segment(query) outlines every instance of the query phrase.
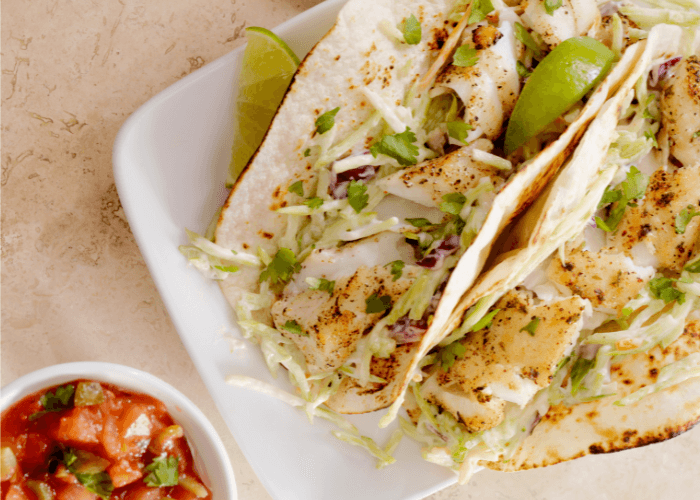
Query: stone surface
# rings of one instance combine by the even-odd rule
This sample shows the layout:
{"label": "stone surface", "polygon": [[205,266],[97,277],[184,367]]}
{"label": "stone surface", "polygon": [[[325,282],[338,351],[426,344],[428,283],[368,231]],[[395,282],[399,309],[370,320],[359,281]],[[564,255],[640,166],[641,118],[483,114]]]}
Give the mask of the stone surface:
{"label": "stone surface", "polygon": [[[223,439],[233,462],[241,499],[261,500],[270,498],[237,447],[183,347],[171,323],[130,232],[114,184],[111,161],[112,143],[121,124],[137,107],[180,78],[242,44],[242,28],[256,25],[270,28],[320,2],[315,0],[4,0],[2,10],[2,385],[38,368],[62,362],[94,360],[126,364],[153,373],[180,389],[207,414]],[[524,499],[587,497],[589,485],[608,490],[610,498],[632,498],[630,490],[649,492],[644,498],[688,498],[699,481],[688,465],[700,455],[700,432],[695,430],[670,442],[625,454],[624,460],[614,456],[589,458],[554,468],[567,483],[553,482],[550,470],[505,475],[487,472],[477,475],[468,487],[452,487],[430,497],[435,500],[479,498],[511,498],[514,490]],[[659,480],[658,467],[674,478],[670,484]]]}

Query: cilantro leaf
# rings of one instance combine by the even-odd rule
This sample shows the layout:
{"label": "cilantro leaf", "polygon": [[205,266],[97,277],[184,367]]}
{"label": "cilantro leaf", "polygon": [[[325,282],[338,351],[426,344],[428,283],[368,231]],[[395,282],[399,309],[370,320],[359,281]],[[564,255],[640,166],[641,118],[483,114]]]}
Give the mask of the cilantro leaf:
{"label": "cilantro leaf", "polygon": [[675,220],[675,230],[677,234],[684,234],[687,226],[690,222],[692,218],[696,216],[700,216],[700,212],[695,210],[691,204],[686,207],[680,213],[676,215]]}
{"label": "cilantro leaf", "polygon": [[449,136],[463,143],[465,143],[468,133],[468,132],[472,130],[472,126],[469,124],[462,121],[453,121],[447,123],[447,129]]}
{"label": "cilantro leaf", "polygon": [[695,262],[687,264],[683,269],[691,273],[700,273],[700,259],[699,259],[695,261]]}
{"label": "cilantro leaf", "polygon": [[660,276],[649,281],[649,288],[653,296],[658,299],[662,299],[667,304],[673,301],[677,301],[679,304],[683,304],[685,300],[685,294],[673,286],[673,285],[676,280],[661,276]]}
{"label": "cilantro leaf", "polygon": [[552,16],[556,10],[560,8],[562,5],[562,0],[544,0],[544,6],[546,11],[548,15]]}
{"label": "cilantro leaf", "polygon": [[55,392],[48,391],[40,398],[40,402],[44,410],[34,413],[29,416],[29,420],[32,421],[50,412],[59,412],[72,406],[70,402],[75,390],[73,385],[64,385],[56,388]]}
{"label": "cilantro leaf", "polygon": [[302,203],[312,209],[316,209],[322,206],[323,204],[323,199],[322,199],[318,197],[314,197],[306,200]]}
{"label": "cilantro leaf", "polygon": [[618,325],[619,328],[625,330],[629,328],[628,317],[635,311],[630,308],[623,308],[621,312],[621,316],[614,320]]}
{"label": "cilantro leaf", "polygon": [[659,149],[659,147],[658,142],[656,136],[651,130],[648,130],[644,132],[644,134],[645,138],[650,139],[655,149]]}
{"label": "cilantro leaf", "polygon": [[502,309],[494,309],[483,317],[471,328],[475,332],[485,328],[490,328],[494,317]]}
{"label": "cilantro leaf", "polygon": [[309,336],[309,334],[303,331],[300,325],[294,320],[288,320],[283,327],[287,332],[298,335],[305,336]]}
{"label": "cilantro leaf", "polygon": [[318,117],[315,123],[316,127],[316,133],[323,134],[329,130],[334,126],[334,119],[336,115],[340,109],[340,107],[337,107],[332,110],[326,112]]}
{"label": "cilantro leaf", "polygon": [[290,280],[292,275],[300,268],[300,263],[297,262],[296,257],[290,249],[286,248],[280,248],[268,266],[261,272],[259,280],[261,282],[269,279],[272,284],[285,283]]}
{"label": "cilantro leaf", "polygon": [[400,260],[396,260],[386,265],[391,267],[390,271],[393,277],[393,281],[397,281],[402,275],[403,270],[405,266],[404,262]]}
{"label": "cilantro leaf", "polygon": [[587,359],[579,357],[574,363],[571,370],[570,375],[572,387],[572,395],[574,395],[582,388],[581,384],[586,375],[595,364],[595,359]]}
{"label": "cilantro leaf", "polygon": [[356,213],[360,213],[368,204],[369,195],[366,194],[367,186],[360,181],[351,180],[347,188],[348,201],[350,205],[355,211]]}
{"label": "cilantro leaf", "polygon": [[532,51],[536,59],[540,60],[544,57],[544,53],[542,49],[539,44],[522,24],[516,21],[515,26],[515,37],[520,41],[528,48]]}
{"label": "cilantro leaf", "polygon": [[632,205],[632,201],[642,197],[646,190],[648,182],[648,177],[637,169],[636,167],[632,166],[627,174],[626,180],[621,183],[619,190],[613,190],[607,189],[602,198],[599,207],[604,205],[604,201],[610,200],[617,201],[617,205],[610,211],[608,219],[604,221],[599,217],[595,218],[597,226],[601,229],[607,232],[613,232],[621,221],[627,206]]}
{"label": "cilantro leaf", "polygon": [[465,353],[466,353],[466,349],[462,343],[458,341],[456,341],[442,348],[439,352],[441,367],[445,372],[454,365],[455,361],[459,358],[463,358]]}
{"label": "cilantro leaf", "polygon": [[314,284],[309,286],[313,290],[327,291],[330,294],[332,294],[334,290],[335,282],[324,278],[318,278]]}
{"label": "cilantro leaf", "polygon": [[524,78],[529,77],[532,73],[532,71],[527,68],[521,61],[517,61],[516,64],[516,69],[519,76],[519,77]]}
{"label": "cilantro leaf", "polygon": [[307,148],[303,153],[304,157],[309,157],[311,153],[311,152],[310,148]]}
{"label": "cilantro leaf", "polygon": [[403,33],[404,39],[407,44],[412,45],[418,44],[421,40],[422,36],[422,32],[421,25],[417,18],[412,14],[407,18],[403,21],[401,25],[401,29]]}
{"label": "cilantro leaf", "polygon": [[416,164],[417,160],[416,156],[420,149],[414,144],[417,140],[415,135],[408,126],[405,131],[394,135],[385,135],[381,140],[370,147],[371,154],[376,158],[378,154],[383,154],[392,158],[398,161],[400,165],[405,166]]}
{"label": "cilantro leaf", "polygon": [[407,222],[415,227],[419,228],[428,227],[434,227],[438,225],[425,218],[405,218],[406,222]]}
{"label": "cilantro leaf", "polygon": [[288,192],[296,194],[301,197],[304,197],[304,193],[303,182],[300,180],[295,182],[288,187]]}
{"label": "cilantro leaf", "polygon": [[466,201],[466,197],[460,193],[450,193],[442,196],[443,202],[439,206],[440,210],[447,213],[454,215],[458,215],[462,209]]}
{"label": "cilantro leaf", "polygon": [[101,472],[96,474],[76,473],[74,474],[77,480],[89,491],[97,495],[104,500],[108,500],[109,499],[114,488],[111,478],[107,472]]}
{"label": "cilantro leaf", "polygon": [[492,0],[473,0],[473,4],[471,13],[468,22],[468,24],[478,23],[479,22],[486,18],[487,15],[495,9],[491,1]]}
{"label": "cilantro leaf", "polygon": [[613,189],[608,186],[605,191],[599,203],[598,208],[601,208],[608,204],[613,203],[622,199],[622,191],[620,190]]}
{"label": "cilantro leaf", "polygon": [[520,331],[524,331],[528,332],[531,336],[534,336],[540,321],[540,317],[533,317],[532,321],[530,321],[527,325],[520,329]]}
{"label": "cilantro leaf", "polygon": [[176,486],[178,483],[178,464],[179,458],[175,456],[159,456],[154,458],[152,463],[144,468],[151,473],[144,478],[146,485],[150,487],[171,486]]}
{"label": "cilantro leaf", "polygon": [[391,296],[386,295],[379,297],[375,292],[371,296],[366,299],[366,313],[370,314],[383,312],[391,308]]}
{"label": "cilantro leaf", "polygon": [[455,51],[452,64],[459,67],[468,67],[473,66],[477,63],[479,59],[477,56],[477,50],[466,45],[461,46]]}

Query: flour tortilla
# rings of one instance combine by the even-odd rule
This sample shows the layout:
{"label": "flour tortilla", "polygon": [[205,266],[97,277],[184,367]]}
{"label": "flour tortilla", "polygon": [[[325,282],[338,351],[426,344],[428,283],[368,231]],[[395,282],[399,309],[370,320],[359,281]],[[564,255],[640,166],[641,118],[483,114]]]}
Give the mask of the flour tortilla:
{"label": "flour tortilla", "polygon": [[[286,229],[286,217],[274,211],[284,205],[288,186],[299,180],[308,180],[314,176],[313,168],[303,154],[306,142],[315,129],[315,120],[322,112],[341,107],[335,118],[336,138],[343,138],[369,118],[373,110],[360,88],[366,87],[388,98],[402,102],[411,85],[427,71],[437,53],[435,40],[445,35],[445,20],[453,5],[451,1],[418,2],[414,0],[350,0],[340,12],[336,24],[305,58],[261,146],[234,186],[219,218],[216,234],[217,244],[236,250],[253,251],[259,246],[272,256],[278,248],[277,242]],[[443,336],[451,314],[465,292],[472,286],[482,269],[498,235],[515,217],[534,201],[573,150],[588,124],[615,90],[631,65],[627,64],[614,69],[590,98],[578,117],[557,140],[548,146],[500,190],[479,233],[452,272],[430,327],[421,342],[410,347],[411,354],[398,356],[388,384],[377,384],[362,388],[348,380],[327,404],[341,413],[362,413],[386,407],[404,393],[419,361]],[[378,29],[379,20],[402,19],[412,14],[421,20],[423,39],[418,45],[398,45]],[[231,304],[237,303],[243,291],[257,291],[259,269],[244,268],[221,283],[223,293]],[[404,70],[407,59],[411,61],[410,72]],[[370,139],[377,139],[382,133],[378,130]]]}
{"label": "flour tortilla", "polygon": [[[671,438],[689,429],[700,420],[700,378],[695,378],[645,397],[638,402],[625,406],[614,406],[613,402],[655,381],[655,374],[664,366],[700,350],[700,322],[697,316],[687,322],[684,333],[665,350],[658,346],[648,352],[626,356],[611,376],[619,388],[617,396],[568,407],[561,405],[552,407],[508,462],[482,462],[484,466],[498,470],[514,471],[546,466],[592,454],[612,452],[649,444]],[[518,285],[548,256],[567,241],[576,237],[591,218],[605,189],[616,171],[605,166],[605,156],[621,113],[627,106],[633,86],[653,60],[670,57],[680,52],[682,30],[676,26],[660,25],[652,30],[647,40],[629,48],[622,62],[634,63],[634,67],[614,97],[610,99],[589,127],[573,156],[544,194],[524,215],[510,242],[518,248],[501,254],[494,266],[480,277],[478,282],[463,299],[453,313],[443,338],[461,323],[467,310],[481,301],[486,309],[508,290]]]}

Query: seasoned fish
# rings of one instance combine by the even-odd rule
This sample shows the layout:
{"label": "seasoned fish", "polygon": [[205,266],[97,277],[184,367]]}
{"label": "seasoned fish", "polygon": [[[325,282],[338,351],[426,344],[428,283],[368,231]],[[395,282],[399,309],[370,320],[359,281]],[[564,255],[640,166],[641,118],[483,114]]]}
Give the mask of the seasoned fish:
{"label": "seasoned fish", "polygon": [[662,92],[660,105],[662,116],[661,120],[668,135],[671,153],[682,163],[687,166],[697,163],[700,159],[700,137],[696,136],[700,128],[700,59],[694,54],[679,63],[669,84]]}
{"label": "seasoned fish", "polygon": [[512,24],[507,21],[502,21],[498,28],[491,26],[483,26],[470,33],[471,39],[465,40],[466,44],[476,48],[478,60],[475,65],[467,67],[448,65],[438,77],[432,95],[438,95],[445,92],[454,91],[466,108],[464,119],[474,129],[480,128],[487,138],[493,140],[501,134],[504,122],[511,114],[520,91],[520,78],[517,72],[517,61],[523,49],[521,43],[515,39]]}
{"label": "seasoned fish", "polygon": [[[273,304],[271,311],[275,327],[296,344],[305,356],[309,372],[313,374],[337,369],[354,351],[357,343],[365,331],[373,326],[381,317],[380,313],[366,313],[366,300],[374,293],[377,297],[390,296],[392,304],[410,287],[416,276],[416,267],[405,268],[402,277],[395,281],[388,268],[380,265],[372,267],[360,266],[354,274],[336,280],[332,295],[322,290],[308,290],[289,297],[285,297]],[[285,327],[288,321],[294,321],[302,329],[302,334],[291,333]]]}
{"label": "seasoned fish", "polygon": [[603,249],[599,252],[585,251],[579,248],[571,249],[567,247],[566,256],[566,261],[562,262],[558,257],[553,258],[547,270],[547,277],[551,280],[567,287],[575,294],[590,301],[593,307],[611,309],[620,312],[626,303],[637,295],[641,290],[646,282],[654,276],[653,268],[641,268],[635,265],[629,257],[613,249]]}
{"label": "seasoned fish", "polygon": [[[524,406],[539,389],[549,385],[559,363],[572,349],[579,335],[583,322],[582,316],[587,304],[585,300],[575,296],[566,298],[549,304],[535,305],[528,295],[511,290],[499,300],[495,307],[501,309],[494,317],[491,326],[468,334],[460,342],[467,351],[446,372],[439,368],[424,384],[421,392],[425,398],[443,407],[460,418],[471,432],[492,428],[503,420],[506,400]],[[534,333],[524,330],[529,324]]]}
{"label": "seasoned fish", "polygon": [[588,0],[562,0],[561,6],[550,15],[546,10],[543,1],[535,0],[521,2],[525,9],[522,17],[528,27],[537,32],[548,45],[552,49],[568,38],[585,35],[591,30],[597,28],[601,21],[600,13],[595,2]]}
{"label": "seasoned fish", "polygon": [[490,177],[497,188],[504,181],[499,177],[504,171],[474,159],[473,153],[476,148],[490,152],[493,146],[490,141],[482,139],[444,156],[426,161],[393,174],[382,179],[379,184],[386,192],[415,202],[425,206],[438,207],[442,201],[442,195],[457,192],[463,193],[476,186],[483,177]]}
{"label": "seasoned fish", "polygon": [[683,234],[678,234],[676,226],[676,216],[689,206],[695,211],[700,211],[700,162],[694,166],[687,166],[671,172],[662,167],[655,171],[651,177],[645,195],[645,199],[636,207],[628,207],[616,231],[609,240],[612,246],[623,251],[634,258],[636,244],[643,244],[646,248],[658,261],[658,267],[679,272],[692,253],[700,234],[700,217],[693,217],[688,223]]}

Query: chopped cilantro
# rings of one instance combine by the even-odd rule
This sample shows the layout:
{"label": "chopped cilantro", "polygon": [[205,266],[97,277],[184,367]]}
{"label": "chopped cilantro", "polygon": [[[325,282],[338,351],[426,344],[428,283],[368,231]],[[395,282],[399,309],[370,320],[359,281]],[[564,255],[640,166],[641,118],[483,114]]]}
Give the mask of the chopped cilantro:
{"label": "chopped cilantro", "polygon": [[598,208],[601,208],[611,203],[618,201],[622,198],[622,191],[613,189],[609,186],[607,186],[605,191],[599,203]]}
{"label": "chopped cilantro", "polygon": [[407,44],[412,45],[418,44],[421,41],[422,35],[421,25],[417,18],[412,14],[407,18],[405,19],[401,25],[401,29],[403,33],[404,39]]}
{"label": "chopped cilantro", "polygon": [[538,43],[528,31],[521,23],[517,22],[515,24],[515,37],[520,41],[528,48],[532,51],[536,59],[540,60],[544,57],[544,53],[542,49]]}
{"label": "chopped cilantro", "polygon": [[297,261],[293,252],[287,248],[280,248],[277,252],[272,260],[266,268],[261,272],[259,280],[261,282],[269,279],[272,284],[285,283],[290,280],[292,275],[299,269],[300,265]]}
{"label": "chopped cilantro", "polygon": [[393,281],[398,280],[402,275],[403,270],[405,266],[404,262],[400,260],[396,260],[386,265],[391,267],[390,271],[393,277]]}
{"label": "chopped cilantro", "polygon": [[479,22],[486,18],[487,15],[495,9],[491,1],[492,0],[473,0],[473,4],[471,13],[468,22],[468,24],[478,23]]}
{"label": "chopped cilantro", "polygon": [[472,327],[472,331],[478,331],[485,328],[490,328],[494,317],[501,309],[494,309],[483,317]]}
{"label": "chopped cilantro", "polygon": [[673,286],[673,283],[678,280],[673,279],[662,276],[660,276],[649,281],[649,288],[653,296],[658,299],[662,299],[667,304],[673,301],[677,301],[679,304],[683,304],[685,300],[685,294]]}
{"label": "chopped cilantro", "polygon": [[697,138],[700,137],[700,130],[698,130],[692,135],[691,140],[692,141]]}
{"label": "chopped cilantro", "polygon": [[400,165],[405,166],[414,165],[417,161],[416,155],[419,151],[418,147],[414,144],[417,140],[415,135],[408,126],[405,131],[392,135],[385,135],[381,140],[370,147],[371,154],[376,158],[378,154],[383,154],[392,158],[398,161]]}
{"label": "chopped cilantro", "polygon": [[680,213],[676,215],[675,220],[675,230],[677,234],[684,234],[687,226],[690,222],[692,218],[696,216],[700,216],[700,212],[695,210],[695,208],[691,205],[686,206]]}
{"label": "chopped cilantro", "polygon": [[111,478],[106,472],[90,473],[81,473],[76,471],[76,467],[80,466],[80,461],[75,450],[69,447],[63,450],[63,461],[68,469],[87,490],[97,495],[104,500],[108,500],[114,488]]}
{"label": "chopped cilantro", "polygon": [[450,193],[442,196],[443,202],[439,206],[440,210],[447,213],[454,215],[458,215],[462,209],[466,201],[466,197],[460,193]]}
{"label": "chopped cilantro", "polygon": [[303,153],[304,157],[309,157],[311,153],[311,152],[310,148],[307,148]]}
{"label": "chopped cilantro", "polygon": [[70,385],[57,387],[53,394],[50,390],[40,398],[40,402],[44,410],[39,412],[34,413],[29,416],[30,422],[49,412],[58,412],[68,408],[71,406],[70,402],[74,392],[74,386]]}
{"label": "chopped cilantro", "polygon": [[520,329],[520,331],[524,331],[528,332],[531,336],[534,336],[540,321],[540,317],[534,317],[527,325]]}
{"label": "chopped cilantro", "polygon": [[332,294],[334,290],[335,282],[324,278],[316,279],[314,284],[309,286],[313,290],[327,291],[330,294]]}
{"label": "chopped cilantro", "polygon": [[562,6],[562,0],[544,0],[544,6],[547,13],[551,16],[555,13],[554,12]]}
{"label": "chopped cilantro", "polygon": [[434,227],[438,225],[425,218],[405,218],[406,222],[407,222],[415,227],[419,228],[428,227]]}
{"label": "chopped cilantro", "polygon": [[644,132],[644,134],[645,138],[649,139],[652,143],[655,149],[659,149],[659,147],[657,139],[655,135],[651,130],[648,130]]}
{"label": "chopped cilantro", "polygon": [[683,269],[691,273],[700,273],[700,259],[699,259],[694,262],[687,264]]}
{"label": "chopped cilantro", "polygon": [[299,324],[294,320],[288,320],[283,327],[287,332],[298,335],[304,336],[308,336],[308,333],[304,332]]}
{"label": "chopped cilantro", "polygon": [[371,296],[366,299],[366,313],[370,314],[383,312],[387,310],[391,307],[391,296],[386,295],[379,297],[375,292]]}
{"label": "chopped cilantro", "polygon": [[301,197],[305,196],[304,195],[303,183],[301,180],[295,182],[288,187],[288,192],[296,194]]}
{"label": "chopped cilantro", "polygon": [[347,190],[348,201],[350,205],[355,211],[356,213],[360,213],[368,204],[369,196],[366,192],[368,187],[360,181],[351,180],[349,184]]}
{"label": "chopped cilantro", "polygon": [[462,121],[452,121],[447,123],[447,129],[449,136],[465,144],[468,132],[472,130],[472,126],[469,124]]}
{"label": "chopped cilantro", "polygon": [[323,204],[323,199],[317,197],[307,199],[302,203],[307,206],[311,209],[313,210],[318,208],[322,206]]}
{"label": "chopped cilantro", "polygon": [[532,71],[527,68],[521,61],[517,61],[516,65],[516,69],[518,74],[521,78],[524,78],[529,77],[532,73]]}
{"label": "chopped cilantro", "polygon": [[452,64],[459,67],[468,67],[473,66],[477,63],[479,59],[477,56],[477,50],[466,45],[461,46],[455,51]]}
{"label": "chopped cilantro", "polygon": [[144,468],[151,473],[144,478],[146,485],[150,487],[175,486],[178,484],[178,464],[179,458],[175,456],[164,456],[163,455],[154,458],[152,463]]}
{"label": "chopped cilantro", "polygon": [[582,388],[581,384],[586,375],[595,364],[595,359],[587,359],[579,357],[577,358],[572,367],[570,375],[571,381],[571,390],[573,396]]}
{"label": "chopped cilantro", "polygon": [[446,371],[454,365],[455,361],[459,358],[463,358],[465,353],[466,353],[466,349],[462,343],[458,341],[456,341],[442,348],[439,353],[440,357],[441,368]]}
{"label": "chopped cilantro", "polygon": [[611,200],[610,202],[617,201],[617,205],[610,211],[608,219],[604,221],[599,217],[595,218],[597,226],[607,232],[611,232],[615,230],[622,219],[627,206],[632,205],[633,200],[640,198],[644,195],[648,182],[648,177],[637,169],[636,167],[632,166],[625,181],[620,184],[620,189],[614,190],[607,189],[602,198],[599,206],[603,205],[605,201]]}
{"label": "chopped cilantro", "polygon": [[337,107],[334,109],[326,112],[318,117],[315,123],[316,127],[316,133],[323,134],[329,130],[334,126],[334,118],[340,109],[341,108]]}
{"label": "chopped cilantro", "polygon": [[629,324],[627,320],[634,310],[630,308],[623,308],[621,312],[621,316],[613,320],[618,324],[619,328],[624,329],[629,329]]}

